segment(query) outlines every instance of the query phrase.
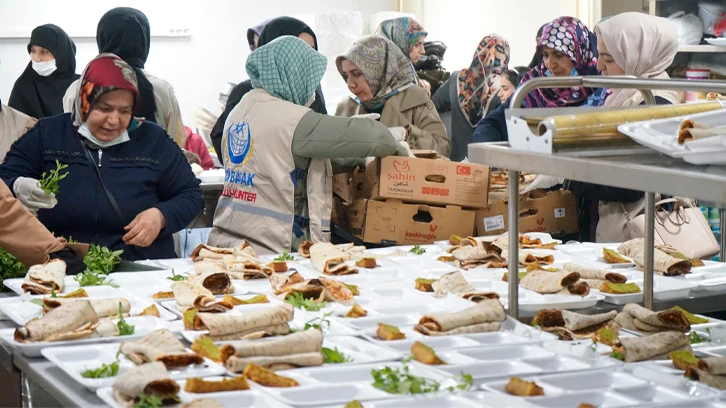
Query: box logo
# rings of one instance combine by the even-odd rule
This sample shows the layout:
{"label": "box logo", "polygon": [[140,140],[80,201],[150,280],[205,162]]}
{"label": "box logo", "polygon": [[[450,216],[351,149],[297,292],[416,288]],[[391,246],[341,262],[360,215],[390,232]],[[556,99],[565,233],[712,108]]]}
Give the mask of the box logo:
{"label": "box logo", "polygon": [[393,165],[396,171],[400,173],[408,173],[410,170],[410,165],[408,160],[398,161],[399,160],[394,160]]}
{"label": "box logo", "polygon": [[436,231],[438,228],[438,226],[431,224],[430,226],[429,224],[429,229],[432,233]]}
{"label": "box logo", "polygon": [[463,166],[457,165],[456,170],[456,174],[459,175],[464,175],[468,176],[471,175],[471,167],[467,166]]}
{"label": "box logo", "polygon": [[405,234],[405,238],[410,239],[429,241],[432,242],[436,240],[436,235],[432,233],[426,234],[418,232],[412,232],[406,231]]}
{"label": "box logo", "polygon": [[422,187],[421,193],[424,195],[431,195],[436,196],[447,197],[451,194],[449,189],[430,187]]}
{"label": "box logo", "polygon": [[[412,182],[416,182],[416,176],[411,174],[407,174],[412,170],[410,164],[408,160],[404,160],[400,161],[396,159],[393,163],[393,166],[396,173],[387,173],[387,179],[390,180]],[[406,185],[404,184],[396,184],[399,185]]]}

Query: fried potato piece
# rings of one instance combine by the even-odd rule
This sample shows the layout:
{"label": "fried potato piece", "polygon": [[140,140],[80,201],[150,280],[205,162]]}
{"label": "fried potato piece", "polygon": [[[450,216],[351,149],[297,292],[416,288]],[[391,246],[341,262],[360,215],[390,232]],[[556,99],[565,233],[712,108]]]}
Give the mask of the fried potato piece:
{"label": "fried potato piece", "polygon": [[286,261],[283,261],[279,260],[277,261],[273,261],[268,264],[268,266],[272,268],[275,273],[287,272],[289,269],[288,265],[287,265]]}
{"label": "fried potato piece", "polygon": [[173,299],[174,295],[173,291],[167,291],[169,292],[162,291],[161,292],[157,292],[152,295],[153,300],[154,299]]}
{"label": "fried potato piece", "polygon": [[509,393],[516,396],[526,397],[533,396],[545,396],[544,391],[542,387],[538,386],[535,382],[531,382],[525,381],[518,377],[511,377],[509,381],[505,386],[505,390]]}
{"label": "fried potato piece", "polygon": [[615,264],[632,263],[623,257],[615,251],[611,249],[603,248],[603,257],[605,261],[609,264]]}
{"label": "fried potato piece", "polygon": [[638,293],[642,291],[639,286],[633,282],[629,283],[620,284],[609,282],[603,283],[599,289],[599,291],[603,293],[616,294],[623,294]]}
{"label": "fried potato piece", "polygon": [[299,386],[299,383],[293,379],[277,375],[272,371],[259,366],[255,364],[249,363],[243,372],[243,376],[254,382],[267,387],[273,387],[277,388],[286,387],[295,387]]}
{"label": "fried potato piece", "polygon": [[357,304],[354,304],[352,308],[344,315],[344,317],[349,318],[358,318],[367,316],[367,311]]}
{"label": "fried potato piece", "polygon": [[354,262],[357,267],[369,269],[376,268],[378,265],[376,259],[371,257],[366,257]]}
{"label": "fried potato piece", "polygon": [[698,367],[700,359],[694,356],[692,351],[686,350],[677,350],[669,353],[669,356],[675,368],[682,370],[687,370],[692,367]]}
{"label": "fried potato piece", "polygon": [[415,281],[415,289],[424,292],[435,292],[435,291],[432,286],[433,283],[437,281],[437,279],[433,279],[417,278]]}
{"label": "fried potato piece", "polygon": [[143,310],[139,315],[140,316],[151,316],[160,317],[160,312],[156,304],[152,304],[152,305]]}
{"label": "fried potato piece", "polygon": [[399,340],[407,338],[404,332],[403,334],[398,327],[381,323],[378,323],[378,328],[376,333],[381,340],[388,341]]}
{"label": "fried potato piece", "polygon": [[437,356],[432,348],[420,342],[416,341],[411,347],[410,351],[416,361],[429,365],[445,365],[446,363]]}
{"label": "fried potato piece", "polygon": [[461,241],[462,241],[462,237],[455,235],[451,235],[449,238],[449,244],[456,246],[460,245]]}
{"label": "fried potato piece", "polygon": [[242,375],[237,377],[229,378],[225,378],[220,381],[210,381],[199,378],[191,378],[186,380],[184,390],[191,393],[209,393],[250,390],[250,388],[246,378]]}
{"label": "fried potato piece", "polygon": [[62,298],[88,298],[89,296],[85,289],[81,288],[65,295],[59,296]]}

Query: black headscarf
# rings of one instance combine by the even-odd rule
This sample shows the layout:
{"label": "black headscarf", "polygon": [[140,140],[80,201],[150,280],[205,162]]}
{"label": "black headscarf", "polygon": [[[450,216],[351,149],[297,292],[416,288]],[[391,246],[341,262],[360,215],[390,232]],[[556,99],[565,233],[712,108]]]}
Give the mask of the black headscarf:
{"label": "black headscarf", "polygon": [[[532,59],[528,66],[530,69],[533,68],[540,66],[542,62],[542,58],[541,53],[537,50],[534,54]],[[543,32],[543,31],[547,24],[541,26],[537,32],[537,38],[540,38]]]}
{"label": "black headscarf", "polygon": [[142,70],[148,57],[150,48],[150,26],[147,17],[137,9],[125,7],[119,7],[111,10],[102,16],[98,24],[96,37],[99,53],[112,53],[118,56],[131,66],[137,75],[140,99],[136,106],[134,116],[143,117],[146,121],[156,122],[155,117],[156,107],[152,85]]}
{"label": "black headscarf", "polygon": [[264,28],[272,19],[269,19],[264,21],[258,25],[252,27],[247,30],[247,40],[251,51],[254,51],[257,47],[254,42],[254,36],[257,35],[259,41],[259,38]]}
{"label": "black headscarf", "polygon": [[30,41],[27,48],[29,53],[33,44],[47,49],[54,55],[57,70],[47,77],[40,76],[33,68],[31,61],[16,82],[9,98],[9,106],[38,119],[63,113],[63,106],[62,101],[67,89],[79,76],[75,73],[76,67],[76,46],[70,38],[59,26],[47,24],[35,28],[32,32]]}
{"label": "black headscarf", "polygon": [[[268,22],[260,34],[257,49],[279,37],[287,35],[296,37],[303,33],[307,33],[311,35],[315,42],[315,50],[318,50],[318,44],[316,35],[308,25],[301,21],[292,17],[283,16],[274,19]],[[250,82],[246,80],[236,86],[230,94],[226,104],[224,112],[220,115],[218,120],[212,130],[211,138],[216,152],[221,163],[223,163],[222,150],[221,146],[224,129],[224,125],[231,111],[241,100],[244,95],[253,89]],[[322,114],[327,114],[327,110],[325,106],[325,102],[321,87],[317,87],[315,95],[315,100],[309,108],[315,112]]]}

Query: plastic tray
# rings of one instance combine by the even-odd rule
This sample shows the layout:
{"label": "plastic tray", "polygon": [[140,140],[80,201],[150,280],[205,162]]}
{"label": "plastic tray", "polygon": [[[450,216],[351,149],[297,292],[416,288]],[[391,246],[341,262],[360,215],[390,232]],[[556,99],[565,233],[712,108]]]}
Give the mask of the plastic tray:
{"label": "plastic tray", "polygon": [[603,257],[603,249],[610,249],[616,252],[620,244],[602,244],[584,243],[586,244],[572,245],[574,244],[558,246],[558,249],[563,252],[568,254],[588,261],[594,264],[593,266],[603,269],[615,269],[632,268],[636,266],[632,259],[621,255],[624,258],[630,261],[629,263],[615,264],[608,264]]}
{"label": "plastic tray", "polygon": [[[366,408],[480,408],[483,406],[476,402],[463,396],[451,395],[419,395],[415,396],[410,396],[404,399],[399,399],[367,402],[365,405]],[[325,408],[341,408],[343,405],[333,405]]]}
{"label": "plastic tray", "polygon": [[[232,310],[225,312],[232,314],[242,314],[249,311],[257,310],[275,306],[283,303],[280,299],[268,294],[267,297],[270,303],[261,303],[246,305],[241,305],[235,306]],[[160,305],[176,316],[182,319],[183,315],[175,299],[167,299],[165,300],[161,300]],[[252,298],[257,295],[247,295],[243,296],[239,296],[239,298],[244,300]],[[217,296],[218,300],[224,296]]]}
{"label": "plastic tray", "polygon": [[[120,288],[157,302],[165,301],[162,299],[153,299],[152,295],[158,292],[167,292],[172,291],[171,287],[174,282],[166,278],[173,276],[171,270],[166,271],[158,271],[122,273],[114,273],[109,275]],[[249,293],[244,284],[245,281],[239,280],[232,280],[233,288],[232,294],[236,296],[243,295]],[[181,272],[175,269],[174,273],[178,275],[187,275],[193,271],[193,267],[190,271]],[[268,280],[264,280],[267,287],[269,288]]]}
{"label": "plastic tray", "polygon": [[396,257],[388,258],[389,261],[398,265],[415,274],[414,279],[417,277],[426,278],[437,278],[447,273],[460,270],[458,268],[436,260],[437,257],[444,254],[439,254],[435,257],[417,256]]}
{"label": "plastic tray", "polygon": [[[117,377],[100,378],[96,379],[83,378],[81,374],[84,370],[97,368],[104,364],[109,364],[115,361],[120,345],[119,343],[82,346],[46,348],[42,351],[42,355],[61,369],[76,382],[91,390],[112,386]],[[171,378],[176,380],[195,377],[199,378],[223,374],[227,369],[205,358],[205,364],[186,367],[169,371]],[[133,362],[126,358],[123,354],[118,354],[119,366],[119,375],[138,366]],[[189,348],[189,353],[193,353]]]}
{"label": "plastic tray", "polygon": [[[666,277],[655,276],[653,292],[654,299],[662,301],[686,298],[695,285],[692,283],[682,280],[671,279]],[[604,302],[619,305],[624,305],[630,303],[638,303],[643,301],[643,288],[644,284],[642,279],[636,279],[628,282],[636,283],[641,288],[641,292],[632,294],[614,294],[604,293],[597,290],[591,290],[604,297]]]}
{"label": "plastic tray", "polygon": [[134,335],[124,336],[109,337],[53,342],[21,343],[14,340],[14,335],[15,329],[6,329],[0,330],[0,341],[15,351],[30,357],[39,357],[44,348],[79,345],[86,345],[115,342],[130,341],[135,341],[156,330],[165,328],[175,333],[181,332],[183,328],[182,321],[176,321],[170,322],[161,320],[155,317],[141,316],[143,317],[130,317],[125,319],[128,324],[136,326]]}
{"label": "plastic tray", "polygon": [[[180,386],[181,390],[179,394],[182,404],[172,405],[169,407],[181,407],[183,403],[188,403],[200,399],[212,398],[227,408],[252,407],[279,408],[287,408],[291,406],[282,403],[273,398],[269,395],[261,391],[253,389],[242,391],[238,391],[214,393],[196,394],[184,391],[185,381],[176,381]],[[103,402],[114,408],[124,408],[116,402],[113,396],[113,391],[111,387],[108,387],[97,390],[97,394]],[[221,377],[211,377],[205,379],[210,381],[223,379]]]}
{"label": "plastic tray", "polygon": [[194,262],[189,258],[173,258],[169,259],[147,260],[135,261],[135,263],[160,268],[167,270],[175,269],[175,273],[190,272],[194,270]]}
{"label": "plastic tray", "polygon": [[[592,290],[588,295],[584,297],[569,295],[564,295],[550,294],[544,295],[519,287],[519,307],[520,311],[530,313],[535,313],[544,308],[555,308],[572,310],[586,308],[593,306],[605,298],[604,296]],[[483,285],[478,286],[474,285],[477,290],[488,290],[497,292],[500,296],[500,300],[504,300],[508,298],[508,282],[499,281],[490,281]]]}
{"label": "plastic tray", "polygon": [[[22,286],[25,278],[18,278],[14,279],[3,280],[3,283],[6,287],[19,295],[23,295],[24,293]],[[73,276],[67,276],[65,277],[63,290],[57,294],[67,294],[72,292],[80,288],[80,285],[75,281]],[[95,287],[83,287],[88,290],[90,288],[100,288],[104,287],[114,289],[110,286],[97,286]],[[89,291],[89,295],[91,294]]]}

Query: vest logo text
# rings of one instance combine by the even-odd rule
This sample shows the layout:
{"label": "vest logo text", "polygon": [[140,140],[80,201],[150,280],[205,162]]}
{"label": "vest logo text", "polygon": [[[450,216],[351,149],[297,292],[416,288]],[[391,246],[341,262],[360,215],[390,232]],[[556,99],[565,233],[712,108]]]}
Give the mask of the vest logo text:
{"label": "vest logo text", "polygon": [[257,175],[253,173],[248,173],[244,171],[237,171],[229,169],[225,169],[225,183],[232,183],[249,187],[255,188],[253,179]]}
{"label": "vest logo text", "polygon": [[226,148],[224,152],[228,162],[237,165],[241,165],[247,162],[252,156],[254,149],[254,144],[251,136],[250,125],[246,122],[237,122],[230,125],[226,131],[227,141]]}

